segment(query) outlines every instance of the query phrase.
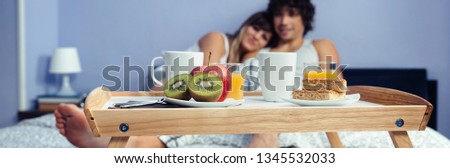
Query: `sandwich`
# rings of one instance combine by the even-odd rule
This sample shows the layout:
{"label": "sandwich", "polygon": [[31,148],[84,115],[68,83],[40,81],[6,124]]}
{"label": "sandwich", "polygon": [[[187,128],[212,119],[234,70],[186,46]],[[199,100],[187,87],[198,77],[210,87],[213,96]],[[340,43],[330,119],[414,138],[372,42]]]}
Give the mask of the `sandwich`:
{"label": "sandwich", "polygon": [[315,91],[301,90],[294,90],[292,93],[294,99],[307,100],[334,100],[341,99],[345,98],[346,93],[344,92],[338,92],[331,90],[319,90]]}
{"label": "sandwich", "polygon": [[345,92],[347,89],[347,84],[346,80],[337,78],[333,79],[305,79],[302,81],[303,85],[303,89],[312,91],[323,90],[333,90],[339,92]]}
{"label": "sandwich", "polygon": [[346,94],[347,87],[347,83],[345,79],[341,79],[337,77],[335,78],[310,78],[302,80],[302,88],[298,90],[293,90],[292,95],[293,99],[308,100],[334,100],[341,99],[345,98]]}

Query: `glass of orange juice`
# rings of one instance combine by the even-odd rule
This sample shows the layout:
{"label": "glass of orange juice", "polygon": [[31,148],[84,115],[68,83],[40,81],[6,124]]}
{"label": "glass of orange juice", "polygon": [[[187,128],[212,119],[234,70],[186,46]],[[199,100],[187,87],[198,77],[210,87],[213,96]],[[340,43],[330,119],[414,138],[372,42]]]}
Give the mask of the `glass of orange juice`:
{"label": "glass of orange juice", "polygon": [[226,63],[228,64],[224,64],[227,68],[228,70],[231,74],[231,83],[229,89],[227,98],[232,98],[236,100],[240,100],[243,99],[244,93],[244,78],[242,72],[243,68],[243,64],[239,63]]}
{"label": "glass of orange juice", "polygon": [[335,62],[315,62],[311,63],[306,63],[304,64],[304,68],[303,75],[304,79],[335,79],[338,75],[336,69],[337,71],[337,63]]}

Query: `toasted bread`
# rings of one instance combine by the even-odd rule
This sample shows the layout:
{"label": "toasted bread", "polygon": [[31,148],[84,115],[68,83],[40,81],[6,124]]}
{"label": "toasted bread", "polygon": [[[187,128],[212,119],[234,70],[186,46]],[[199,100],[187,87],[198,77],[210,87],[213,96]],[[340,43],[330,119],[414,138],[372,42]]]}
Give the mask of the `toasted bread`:
{"label": "toasted bread", "polygon": [[308,100],[334,100],[341,99],[345,98],[346,94],[345,92],[339,92],[331,90],[318,90],[314,91],[304,90],[294,90],[292,93],[292,95],[293,99]]}
{"label": "toasted bread", "polygon": [[340,93],[344,93],[347,89],[347,83],[345,79],[305,79],[302,81],[303,85],[303,89],[306,90],[312,91],[323,90],[330,90],[335,91]]}

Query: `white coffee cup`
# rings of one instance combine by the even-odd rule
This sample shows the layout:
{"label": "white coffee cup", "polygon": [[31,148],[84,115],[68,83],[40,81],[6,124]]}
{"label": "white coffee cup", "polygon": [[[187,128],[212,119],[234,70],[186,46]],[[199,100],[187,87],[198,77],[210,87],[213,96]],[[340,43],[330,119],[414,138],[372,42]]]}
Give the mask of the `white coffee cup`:
{"label": "white coffee cup", "polygon": [[[166,72],[167,76],[167,80],[177,75],[185,73],[190,73],[195,67],[202,66],[203,64],[204,55],[203,52],[199,52],[179,51],[164,51],[161,56],[154,57],[151,62],[151,66],[154,67],[155,63],[158,59],[162,59],[164,62],[164,70],[168,70]],[[154,70],[151,74],[152,80],[156,83],[160,85],[164,85],[160,80],[156,79]]]}
{"label": "white coffee cup", "polygon": [[297,58],[297,53],[293,52],[260,52],[258,55],[259,68],[258,73],[259,79],[259,83],[263,94],[264,100],[268,101],[277,102],[282,101],[281,97],[282,98],[290,99],[292,96],[292,90],[294,89],[295,81],[295,77]]}

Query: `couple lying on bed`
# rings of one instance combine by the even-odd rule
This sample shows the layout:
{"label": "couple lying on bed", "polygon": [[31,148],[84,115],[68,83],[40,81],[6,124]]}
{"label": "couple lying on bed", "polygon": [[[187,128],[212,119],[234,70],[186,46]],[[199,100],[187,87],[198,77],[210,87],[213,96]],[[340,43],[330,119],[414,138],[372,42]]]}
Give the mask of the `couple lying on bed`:
{"label": "couple lying on bed", "polygon": [[[326,55],[333,55],[333,62],[339,62],[339,56],[333,43],[329,40],[313,40],[304,38],[305,34],[311,30],[315,9],[310,0],[270,0],[268,7],[267,12],[259,12],[253,15],[232,35],[228,35],[218,32],[212,32],[205,35],[193,46],[188,49],[191,51],[201,51],[206,53],[213,50],[215,54],[211,56],[210,63],[234,63],[238,62],[246,64],[250,58],[255,57],[259,51],[290,52],[297,52],[298,57],[296,77],[302,70],[305,62],[313,62],[324,61]],[[141,136],[131,137],[128,142],[127,147],[175,147],[192,146],[196,144],[205,145],[213,145],[235,147],[279,147],[278,137],[278,133],[268,133],[266,134],[242,135],[194,135],[172,136]],[[106,147],[110,138],[104,137],[94,137],[88,124],[83,111],[74,105],[62,104],[55,110],[56,125],[60,133],[66,137],[73,145],[80,147]],[[205,56],[204,63],[208,62],[209,58]]]}

